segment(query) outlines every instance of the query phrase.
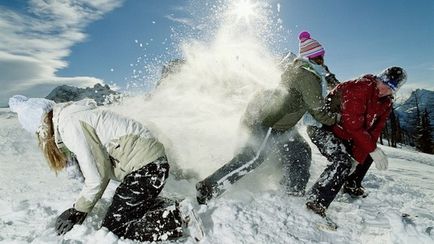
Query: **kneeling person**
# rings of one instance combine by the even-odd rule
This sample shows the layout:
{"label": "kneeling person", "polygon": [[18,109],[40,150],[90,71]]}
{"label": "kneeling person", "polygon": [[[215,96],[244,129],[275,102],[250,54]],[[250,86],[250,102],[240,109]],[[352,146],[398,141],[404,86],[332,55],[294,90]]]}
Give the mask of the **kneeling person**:
{"label": "kneeling person", "polygon": [[103,221],[102,225],[120,237],[142,241],[152,241],[169,238],[175,238],[182,235],[182,223],[179,210],[175,207],[165,212],[161,207],[166,202],[161,198],[157,197],[162,190],[169,175],[169,166],[166,156],[164,147],[152,134],[148,129],[138,122],[120,116],[112,112],[97,110],[95,101],[89,99],[80,101],[57,104],[50,100],[39,98],[27,98],[23,96],[17,95],[9,99],[10,110],[17,113],[19,121],[26,130],[37,135],[41,149],[48,162],[51,169],[57,172],[65,168],[70,152],[75,155],[84,178],[84,186],[73,207],[65,211],[57,218],[56,227],[57,234],[63,234],[69,231],[75,224],[81,224],[101,197],[111,179],[121,182],[114,195],[113,200]]}

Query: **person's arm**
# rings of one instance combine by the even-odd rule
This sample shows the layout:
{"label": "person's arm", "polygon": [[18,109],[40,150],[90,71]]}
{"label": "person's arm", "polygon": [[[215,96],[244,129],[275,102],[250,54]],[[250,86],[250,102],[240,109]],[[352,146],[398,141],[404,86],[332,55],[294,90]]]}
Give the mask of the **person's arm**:
{"label": "person's arm", "polygon": [[[90,135],[86,128],[86,126],[83,122],[71,119],[66,121],[66,125],[63,129],[62,138],[66,146],[75,154],[84,177],[84,186],[78,198],[72,208],[67,209],[57,217],[55,225],[56,232],[60,235],[64,234],[72,229],[74,225],[83,223],[87,215],[92,209],[96,203],[101,197],[109,181],[107,172],[102,166],[107,165],[102,161],[106,158],[106,153],[103,149],[96,134]],[[100,163],[100,167],[96,166]]]}
{"label": "person's arm", "polygon": [[308,112],[319,122],[329,126],[334,124],[338,122],[338,116],[336,113],[332,113],[326,105],[323,97],[322,96],[322,90],[319,78],[310,72],[301,68],[296,71],[294,78],[294,82],[296,82],[296,89],[300,92],[307,107]]}
{"label": "person's arm", "polygon": [[74,121],[70,123],[68,130],[65,130],[64,141],[65,145],[75,154],[84,177],[84,186],[75,202],[74,207],[78,211],[87,213],[90,212],[96,203],[101,197],[110,179],[103,165],[107,165],[108,156],[96,135],[92,135],[88,128],[86,127],[86,123],[79,121]]}

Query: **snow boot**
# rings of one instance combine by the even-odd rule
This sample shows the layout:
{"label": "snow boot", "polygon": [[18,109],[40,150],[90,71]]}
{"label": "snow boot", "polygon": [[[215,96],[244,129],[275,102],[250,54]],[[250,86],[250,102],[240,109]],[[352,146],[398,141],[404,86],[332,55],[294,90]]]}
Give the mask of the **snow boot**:
{"label": "snow boot", "polygon": [[353,198],[365,197],[367,196],[366,192],[367,193],[364,187],[355,185],[356,184],[352,184],[348,182],[344,184],[343,189],[342,188],[343,193],[347,193],[348,194]]}
{"label": "snow boot", "polygon": [[326,212],[325,214],[326,208],[319,203],[313,202],[306,202],[306,207],[310,210],[319,215],[322,217],[326,217]]}
{"label": "snow boot", "polygon": [[197,200],[199,204],[205,204],[210,200],[212,199],[213,195],[213,188],[211,185],[204,181],[203,181],[196,183],[197,196]]}

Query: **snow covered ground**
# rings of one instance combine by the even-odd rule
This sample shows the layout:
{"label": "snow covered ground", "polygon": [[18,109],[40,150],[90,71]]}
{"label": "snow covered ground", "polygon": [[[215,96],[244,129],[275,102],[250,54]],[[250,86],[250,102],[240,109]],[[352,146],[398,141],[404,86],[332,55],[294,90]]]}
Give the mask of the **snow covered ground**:
{"label": "snow covered ground", "polygon": [[[434,156],[407,150],[382,147],[390,158],[390,167],[389,171],[379,172],[373,167],[367,176],[364,184],[370,193],[367,198],[354,200],[343,194],[339,194],[328,210],[328,215],[340,225],[337,231],[329,231],[318,228],[317,224],[321,219],[307,211],[304,206],[304,199],[286,196],[279,189],[278,183],[279,173],[277,166],[268,164],[242,180],[219,199],[213,201],[207,206],[197,206],[194,200],[194,185],[197,179],[177,180],[173,177],[168,183],[164,194],[171,195],[186,196],[185,204],[192,204],[203,221],[206,235],[202,243],[373,243],[434,243]],[[53,228],[56,217],[65,209],[70,207],[81,188],[81,181],[68,178],[66,173],[56,175],[50,171],[38,149],[35,139],[25,131],[21,129],[15,116],[6,109],[0,109],[0,243],[135,243],[134,241],[119,239],[107,230],[99,228],[102,218],[116,187],[115,183],[110,184],[108,190],[92,212],[81,226],[77,226],[64,236],[57,236]],[[325,165],[325,160],[313,146],[313,164],[311,168],[312,177],[309,186],[316,179]],[[186,237],[176,242],[183,243],[196,243],[192,238]]]}

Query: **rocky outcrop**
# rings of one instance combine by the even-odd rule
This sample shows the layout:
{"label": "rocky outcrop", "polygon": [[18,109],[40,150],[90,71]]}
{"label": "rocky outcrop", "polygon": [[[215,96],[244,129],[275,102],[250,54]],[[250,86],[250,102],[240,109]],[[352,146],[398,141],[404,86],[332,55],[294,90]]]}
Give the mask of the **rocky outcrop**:
{"label": "rocky outcrop", "polygon": [[95,84],[94,87],[80,88],[75,87],[66,85],[59,86],[54,89],[49,94],[46,98],[52,100],[56,102],[61,102],[76,101],[81,100],[85,98],[90,98],[95,100],[98,105],[102,105],[109,104],[119,99],[121,94],[118,92],[111,90],[108,85]]}

